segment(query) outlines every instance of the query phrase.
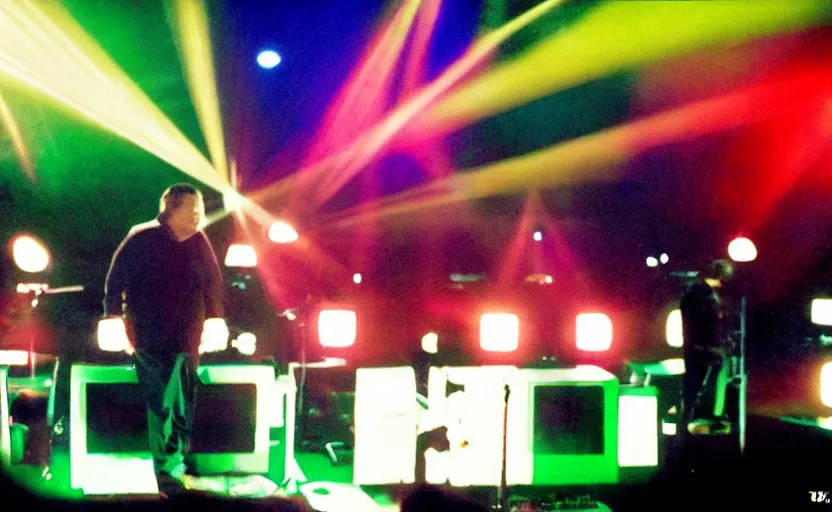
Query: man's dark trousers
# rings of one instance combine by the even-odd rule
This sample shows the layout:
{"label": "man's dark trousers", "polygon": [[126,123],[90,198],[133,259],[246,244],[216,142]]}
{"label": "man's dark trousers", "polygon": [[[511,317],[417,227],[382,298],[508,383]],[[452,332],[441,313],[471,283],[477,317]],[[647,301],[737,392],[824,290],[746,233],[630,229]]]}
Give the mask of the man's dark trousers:
{"label": "man's dark trousers", "polygon": [[184,353],[160,356],[137,348],[134,359],[139,384],[147,404],[148,430],[149,447],[154,460],[154,466],[157,474],[162,473],[177,477],[185,472],[184,457],[188,447],[188,440],[193,414],[193,401],[196,381],[195,362],[191,355]]}

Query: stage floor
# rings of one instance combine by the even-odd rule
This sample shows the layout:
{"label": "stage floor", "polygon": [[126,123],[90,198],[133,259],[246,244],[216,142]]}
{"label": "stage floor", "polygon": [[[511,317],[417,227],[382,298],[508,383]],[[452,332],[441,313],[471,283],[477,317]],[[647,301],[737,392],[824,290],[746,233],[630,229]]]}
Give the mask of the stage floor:
{"label": "stage floor", "polygon": [[[748,437],[746,453],[739,457],[730,438],[695,439],[691,447],[696,456],[686,458],[678,449],[668,454],[661,469],[650,481],[639,484],[625,484],[569,489],[526,488],[516,487],[508,489],[513,501],[551,502],[559,497],[587,493],[612,510],[675,510],[701,506],[701,510],[773,510],[776,505],[784,510],[832,510],[832,504],[812,502],[812,492],[832,492],[832,431],[807,420],[800,421],[753,416],[748,421]],[[13,468],[12,474],[16,483],[36,496],[61,496],[78,504],[91,498],[65,492],[68,486],[65,475],[55,472],[46,481],[41,467],[20,465]],[[333,486],[346,489],[350,488],[351,466],[332,466],[325,455],[314,453],[299,453],[295,459],[308,482],[327,482]],[[246,491],[244,480],[234,482],[220,477],[202,480],[215,483],[213,489],[203,489],[202,493],[228,497],[234,494],[241,498],[260,498],[285,495],[285,491],[277,490],[277,483],[263,480],[248,482],[251,488]],[[408,490],[407,486],[363,488],[364,494],[372,499],[376,510],[396,510],[396,499]],[[493,489],[453,489],[485,504],[493,502],[495,495]],[[96,496],[92,501],[154,500],[154,496],[132,497],[116,497]]]}

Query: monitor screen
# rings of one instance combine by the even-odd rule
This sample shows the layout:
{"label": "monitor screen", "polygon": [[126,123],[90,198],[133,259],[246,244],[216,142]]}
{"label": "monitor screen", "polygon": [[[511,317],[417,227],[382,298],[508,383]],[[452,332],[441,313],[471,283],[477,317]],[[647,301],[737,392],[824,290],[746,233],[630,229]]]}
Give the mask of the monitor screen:
{"label": "monitor screen", "polygon": [[534,424],[533,431],[534,453],[541,455],[604,455],[604,388],[599,386],[539,385],[534,387]]}
{"label": "monitor screen", "polygon": [[93,454],[114,453],[134,453],[148,450],[146,405],[137,385],[133,383],[86,383],[87,403],[87,438],[86,443],[87,453]]}
{"label": "monitor screen", "polygon": [[253,383],[230,383],[224,384],[212,383],[211,385],[199,385],[195,402],[190,451],[196,454],[250,453],[255,451],[255,434],[257,414],[257,386]]}

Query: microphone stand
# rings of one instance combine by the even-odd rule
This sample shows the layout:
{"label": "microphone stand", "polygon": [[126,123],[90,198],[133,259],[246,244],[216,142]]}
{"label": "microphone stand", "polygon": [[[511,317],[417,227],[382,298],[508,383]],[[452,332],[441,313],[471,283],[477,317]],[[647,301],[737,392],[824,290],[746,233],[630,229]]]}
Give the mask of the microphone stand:
{"label": "microphone stand", "polygon": [[[46,295],[81,292],[84,291],[84,287],[80,285],[55,288],[50,288],[48,284],[34,283],[22,283],[18,284],[17,291],[20,293],[32,293],[33,297],[31,302],[31,306],[33,310],[39,305],[41,296]],[[29,342],[29,362],[30,378],[35,379],[35,334],[31,334]]]}
{"label": "microphone stand", "polygon": [[501,462],[501,481],[498,490],[498,500],[499,498],[498,510],[505,512],[509,511],[509,505],[507,485],[507,436],[508,414],[508,407],[510,392],[510,386],[505,383],[504,390],[504,404],[503,427],[503,438]]}

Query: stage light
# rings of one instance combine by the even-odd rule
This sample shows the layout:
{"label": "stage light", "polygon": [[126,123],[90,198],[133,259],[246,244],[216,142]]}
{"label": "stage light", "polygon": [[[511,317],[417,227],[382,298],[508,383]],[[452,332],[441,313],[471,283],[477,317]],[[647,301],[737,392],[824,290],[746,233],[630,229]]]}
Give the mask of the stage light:
{"label": "stage light", "polygon": [[229,331],[226,323],[223,318],[209,318],[204,321],[203,329],[199,351],[200,353],[211,352],[220,352],[226,350],[228,346]]}
{"label": "stage light", "polygon": [[119,318],[107,318],[99,321],[97,331],[99,348],[104,351],[111,352],[124,352],[129,350],[130,345],[123,319]]}
{"label": "stage light", "polygon": [[249,356],[253,355],[256,350],[256,335],[249,332],[244,332],[239,334],[236,339],[232,341],[232,347],[236,348],[241,354]]}
{"label": "stage light", "polygon": [[257,255],[255,249],[251,245],[243,244],[233,244],[229,246],[224,263],[226,267],[253,268],[257,266]]}
{"label": "stage light", "polygon": [[237,212],[241,211],[243,206],[244,200],[243,196],[233,189],[229,189],[224,192],[222,197],[223,201],[224,209],[228,212]]}
{"label": "stage light", "polygon": [[358,273],[355,273],[353,276],[353,282],[356,284],[360,284],[362,281],[362,274]]}
{"label": "stage light", "polygon": [[31,273],[36,273],[44,271],[49,266],[50,260],[50,255],[45,245],[32,236],[26,235],[21,235],[14,240],[12,246],[13,259],[20,270]]}
{"label": "stage light", "polygon": [[320,343],[323,347],[336,348],[345,348],[353,345],[357,336],[357,316],[354,311],[346,310],[323,310],[319,313],[318,322],[318,334]]}
{"label": "stage light", "polygon": [[576,345],[579,350],[598,352],[608,350],[611,346],[613,335],[613,328],[611,320],[608,316],[602,313],[580,313],[576,319]]}
{"label": "stage light", "polygon": [[533,235],[534,240],[538,242],[540,242],[542,239],[542,234],[540,231],[536,231]]}
{"label": "stage light", "polygon": [[536,273],[525,277],[525,282],[530,283],[542,285],[553,284],[553,278],[551,275],[543,273]]}
{"label": "stage light", "polygon": [[832,407],[832,362],[828,362],[823,365],[821,373],[821,400],[823,404],[829,407]]}
{"label": "stage light", "polygon": [[279,65],[282,59],[278,53],[272,50],[264,50],[259,53],[257,57],[258,65],[262,68],[267,69],[271,69]]}
{"label": "stage light", "polygon": [[286,222],[281,220],[279,220],[272,223],[268,231],[268,236],[271,241],[280,244],[288,244],[297,241],[299,237],[298,233],[293,226]]}
{"label": "stage light", "polygon": [[819,325],[832,326],[832,299],[826,298],[816,298],[812,300],[811,307],[811,319],[812,323]]}
{"label": "stage light", "polygon": [[683,346],[683,330],[681,310],[675,309],[669,313],[666,322],[666,339],[669,346],[678,348]]}
{"label": "stage light", "polygon": [[737,237],[729,243],[728,248],[729,257],[736,262],[749,262],[755,260],[757,256],[757,250],[755,244],[750,239],[743,237]]}
{"label": "stage light", "polygon": [[669,260],[669,256],[665,253],[662,253],[659,259],[661,264],[667,264]]}
{"label": "stage light", "polygon": [[656,258],[651,256],[646,259],[646,263],[648,267],[653,268],[657,267],[659,263],[657,259]]}
{"label": "stage light", "polygon": [[482,315],[480,321],[480,344],[482,349],[488,352],[510,352],[514,351],[518,348],[519,340],[519,320],[517,316],[513,314],[503,313],[488,313]]}
{"label": "stage light", "polygon": [[433,332],[427,332],[421,339],[421,346],[423,351],[432,354],[436,354],[438,351],[438,335]]}

